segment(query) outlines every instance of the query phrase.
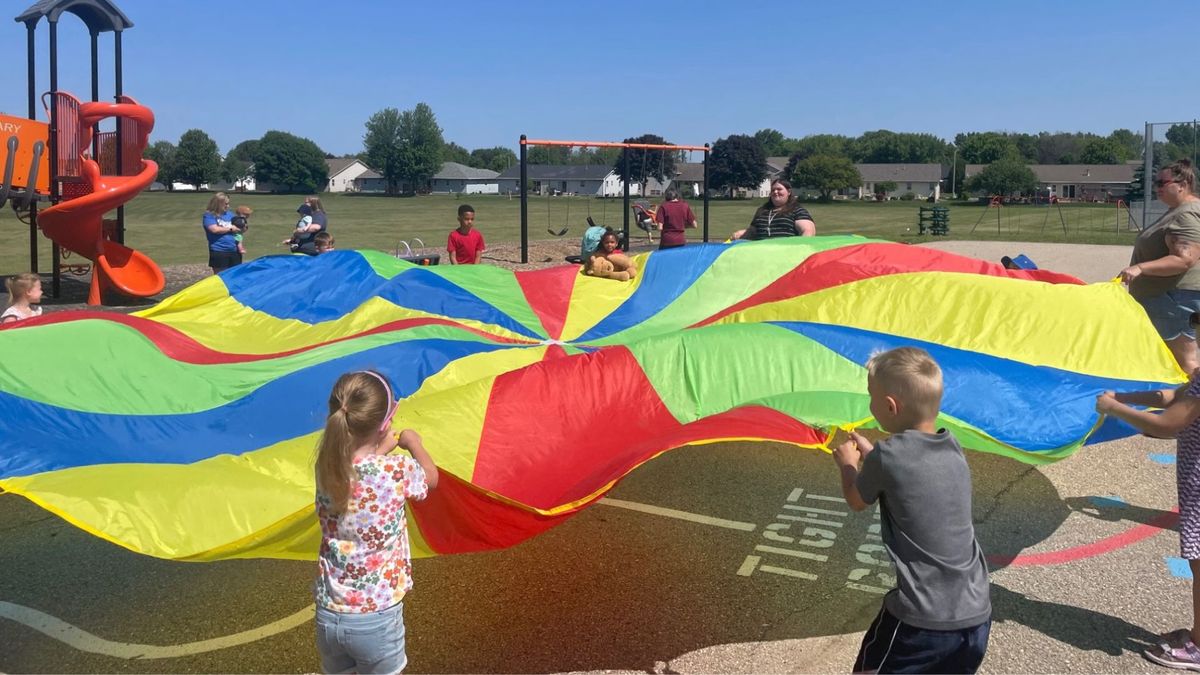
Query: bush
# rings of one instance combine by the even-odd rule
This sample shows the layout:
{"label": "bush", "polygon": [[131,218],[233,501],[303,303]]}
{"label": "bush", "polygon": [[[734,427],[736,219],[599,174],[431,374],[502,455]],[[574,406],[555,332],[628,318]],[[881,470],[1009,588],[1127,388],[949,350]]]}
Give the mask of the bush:
{"label": "bush", "polygon": [[903,201],[912,201],[917,197],[914,193],[910,191],[905,193],[901,195],[899,199]]}

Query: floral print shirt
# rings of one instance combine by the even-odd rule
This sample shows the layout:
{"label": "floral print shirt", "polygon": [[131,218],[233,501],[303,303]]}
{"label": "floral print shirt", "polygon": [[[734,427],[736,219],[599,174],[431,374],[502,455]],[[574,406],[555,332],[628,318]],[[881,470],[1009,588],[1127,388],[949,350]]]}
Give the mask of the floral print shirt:
{"label": "floral print shirt", "polygon": [[411,457],[400,455],[372,455],[355,459],[353,463],[353,488],[344,513],[332,513],[330,500],[317,488],[316,508],[322,536],[319,558],[319,573],[314,588],[315,604],[331,611],[345,613],[369,613],[387,609],[399,603],[413,586],[405,507],[406,499],[421,500],[428,494],[424,470]]}

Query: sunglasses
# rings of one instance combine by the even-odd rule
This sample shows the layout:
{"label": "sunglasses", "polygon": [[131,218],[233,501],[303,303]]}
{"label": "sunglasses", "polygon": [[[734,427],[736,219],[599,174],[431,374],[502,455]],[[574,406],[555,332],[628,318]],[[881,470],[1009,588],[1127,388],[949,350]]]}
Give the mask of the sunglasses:
{"label": "sunglasses", "polygon": [[1166,185],[1173,184],[1179,182],[1178,180],[1170,180],[1154,179],[1153,184],[1156,188],[1160,188]]}

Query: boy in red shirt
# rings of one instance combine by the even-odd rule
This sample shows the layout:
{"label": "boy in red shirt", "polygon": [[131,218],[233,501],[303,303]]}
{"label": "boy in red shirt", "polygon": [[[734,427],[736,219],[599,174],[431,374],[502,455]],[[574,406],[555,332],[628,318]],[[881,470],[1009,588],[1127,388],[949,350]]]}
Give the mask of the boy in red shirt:
{"label": "boy in red shirt", "polygon": [[447,248],[451,264],[479,264],[482,253],[486,248],[482,234],[477,230],[473,228],[475,213],[473,207],[467,204],[463,204],[458,209],[458,217],[459,227],[451,232],[448,239]]}

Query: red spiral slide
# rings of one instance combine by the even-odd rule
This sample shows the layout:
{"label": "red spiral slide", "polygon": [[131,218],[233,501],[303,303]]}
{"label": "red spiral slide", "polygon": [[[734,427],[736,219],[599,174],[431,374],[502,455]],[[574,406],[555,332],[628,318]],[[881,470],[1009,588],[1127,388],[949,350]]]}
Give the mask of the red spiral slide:
{"label": "red spiral slide", "polygon": [[[64,200],[38,213],[38,222],[45,235],[62,247],[94,262],[88,304],[100,304],[102,287],[109,286],[129,296],[148,297],[161,292],[165,283],[162,271],[154,261],[144,254],[107,238],[103,216],[134,198],[152,183],[157,174],[157,163],[141,158],[155,121],[152,110],[123,95],[118,102],[81,102],[62,92],[53,95],[58,111],[58,164],[56,174],[63,182]],[[93,125],[109,117],[118,118],[122,134],[122,167],[116,168],[116,161],[103,161],[106,157],[115,160],[115,133],[101,134],[100,153],[103,164],[114,168],[102,175],[101,165],[90,156]]]}

